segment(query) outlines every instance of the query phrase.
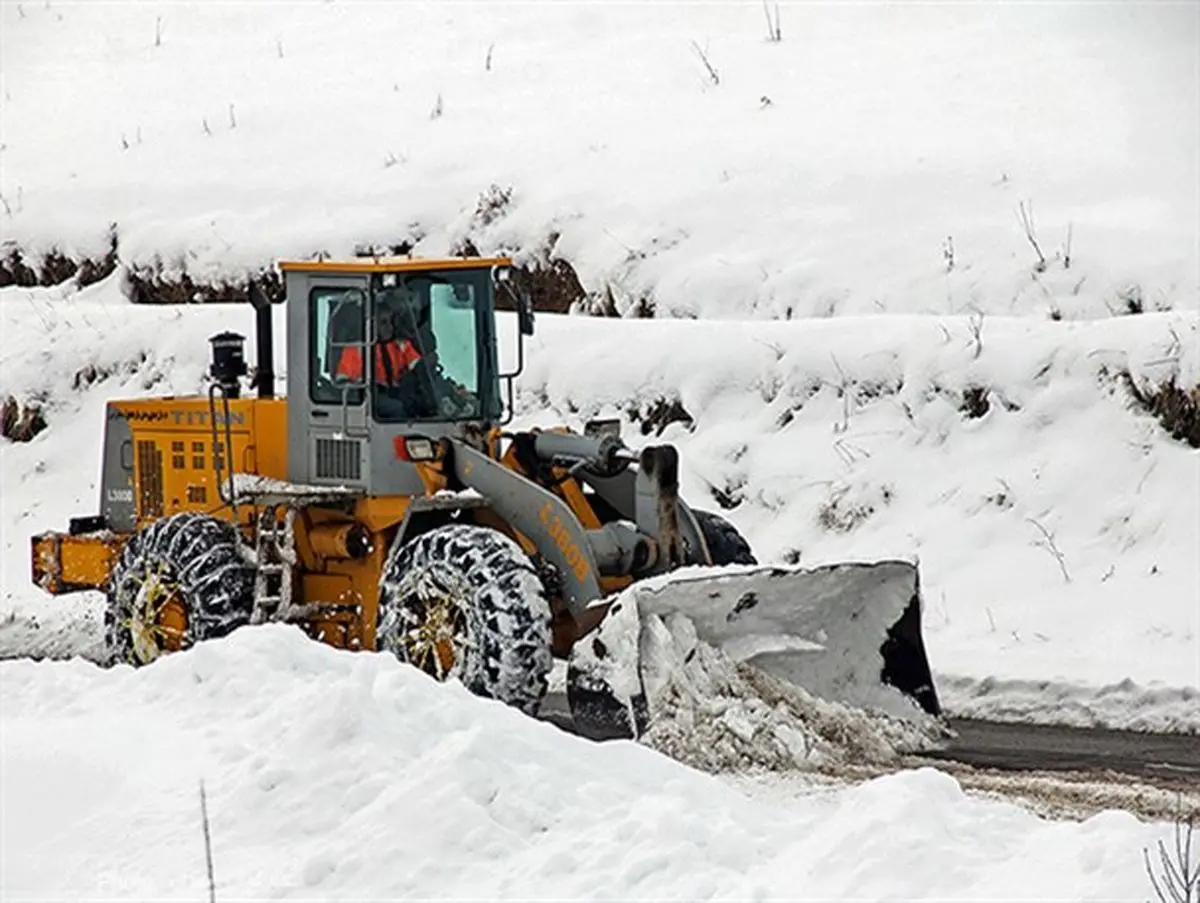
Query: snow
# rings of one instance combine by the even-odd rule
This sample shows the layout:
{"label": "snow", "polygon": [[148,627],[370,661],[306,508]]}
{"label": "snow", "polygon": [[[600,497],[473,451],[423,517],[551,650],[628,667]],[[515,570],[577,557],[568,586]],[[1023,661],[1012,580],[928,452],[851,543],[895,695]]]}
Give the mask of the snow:
{"label": "snow", "polygon": [[781,681],[763,668],[742,664],[717,645],[698,642],[696,624],[681,612],[662,618],[650,616],[642,646],[642,661],[649,727],[642,742],[692,766],[719,773],[766,769],[775,774],[796,771],[829,771],[843,766],[896,765],[903,754],[932,751],[949,736],[940,724],[911,707],[902,720],[888,716],[883,705],[865,709],[819,697],[808,681],[793,681],[789,673]]}
{"label": "snow", "polygon": [[[1200,729],[1200,574],[1200,475],[1195,451],[1168,436],[1153,418],[1133,406],[1116,376],[1126,369],[1139,384],[1200,380],[1199,322],[1194,314],[1172,313],[1071,323],[1000,317],[985,320],[978,358],[970,318],[894,316],[783,323],[645,322],[541,316],[518,392],[518,426],[582,423],[592,416],[616,416],[630,444],[671,440],[681,451],[681,492],[696,505],[718,510],[712,487],[736,493],[742,502],[725,514],[744,531],[763,562],[792,560],[809,567],[840,560],[916,559],[920,566],[927,651],[950,712],[979,716],[1193,732]],[[208,351],[204,338],[229,327],[251,335],[253,312],[247,307],[130,307],[114,279],[72,295],[69,289],[0,289],[0,328],[12,341],[1,354],[0,394],[44,398],[50,429],[29,444],[4,444],[0,494],[4,501],[1,647],[19,652],[70,648],[65,631],[85,650],[99,629],[99,596],[48,598],[28,583],[28,536],[96,510],[102,404],[110,397],[199,392]],[[629,415],[663,396],[678,398],[695,422],[644,435]],[[962,390],[970,385],[987,389],[990,410],[974,420],[960,411]],[[74,389],[75,374],[88,364],[109,377]],[[517,338],[511,318],[503,319],[502,347],[511,359]],[[845,532],[821,512],[857,510]],[[276,331],[280,381],[287,366],[281,318]],[[1070,580],[1065,578],[1038,525],[1053,536]]]}
{"label": "snow", "polygon": [[330,650],[282,625],[245,630],[143,668],[99,670],[83,662],[0,662],[1,711],[3,887],[7,899],[195,899],[207,893],[198,785],[205,784],[218,899],[389,899],[441,897],[451,899],[878,899],[1113,899],[1146,894],[1140,851],[1170,830],[1112,811],[1077,822],[1050,822],[1014,805],[970,798],[954,779],[933,769],[911,770],[844,789],[787,799],[754,797],[633,743],[592,744],[451,685],[441,685],[387,657]]}
{"label": "snow", "polygon": [[[1197,10],[1189,4],[940,4],[893,8],[864,2],[782,5],[784,40],[768,43],[760,3],[656,4],[353,3],[217,5],[163,1],[133,4],[5,2],[0,8],[4,88],[0,190],[7,206],[4,232],[37,255],[52,246],[99,254],[116,222],[124,260],[210,278],[268,264],[276,258],[414,241],[416,253],[438,254],[468,237],[482,250],[536,256],[553,244],[597,296],[610,289],[622,308],[648,296],[666,313],[737,319],[900,311],[1105,317],[1139,295],[1146,309],[1197,309],[1198,272]],[[1017,217],[1020,204],[1032,205],[1036,235],[1049,266],[1042,274]],[[507,207],[478,216],[476,206],[493,185],[512,191]],[[710,83],[693,41],[719,73],[720,85]]]}
{"label": "snow", "polygon": [[[912,557],[920,562],[928,653],[947,709],[959,715],[1191,732],[1200,731],[1200,470],[1196,454],[1129,401],[1122,373],[1141,386],[1200,384],[1200,10],[1189,4],[782,4],[783,41],[766,41],[761,4],[257,3],[253,4],[0,2],[0,225],[34,263],[48,251],[101,255],[115,223],[122,265],[230,279],[279,259],[410,241],[418,254],[444,254],[469,239],[481,252],[568,258],[593,298],[611,293],[622,313],[652,301],[658,320],[541,317],[518,389],[517,427],[618,416],[631,443],[678,443],[684,497],[713,509],[719,495],[764,562]],[[966,794],[966,782],[929,767],[800,795],[750,792],[635,743],[590,744],[374,655],[335,652],[271,625],[244,631],[135,672],[74,661],[0,661],[0,893],[7,898],[194,898],[205,892],[196,785],[208,790],[220,898],[279,897],[1114,899],[1149,895],[1139,851],[1168,831],[1117,811],[1067,823]],[[131,307],[121,272],[91,288],[0,289],[0,396],[43,403],[50,428],[29,443],[0,443],[0,655],[95,656],[103,608],[96,593],[51,599],[29,584],[28,536],[96,510],[100,432],[107,398],[201,391],[209,336],[227,328],[253,335],[251,309]],[[723,765],[696,756],[766,723],[780,743],[733,746],[760,764],[804,768],[803,751],[881,762],[913,740],[858,722],[855,744],[801,742],[717,658],[704,698],[683,701],[659,747],[703,769]],[[645,416],[662,399],[677,400],[692,420],[643,434]],[[1044,267],[1019,220],[1030,209]],[[286,369],[281,310],[276,311],[276,360]],[[511,363],[515,325],[505,318],[504,347]],[[989,410],[969,417],[966,393]],[[711,83],[696,47],[720,73]]]}
{"label": "snow", "polygon": [[[726,514],[750,539],[761,561],[792,560],[813,566],[835,561],[914,557],[920,562],[927,644],[936,681],[946,680],[974,714],[1049,720],[1065,707],[1062,693],[1030,694],[1031,682],[1076,687],[1073,699],[1093,722],[1194,731],[1200,723],[1194,700],[1200,680],[1200,474],[1195,450],[1170,438],[1152,418],[1134,408],[1116,375],[1127,370],[1139,384],[1198,382],[1200,321],[1179,313],[1072,323],[1001,317],[985,320],[978,357],[969,318],[900,317],[844,318],[802,323],[622,322],[542,318],[520,398],[531,410],[520,423],[581,423],[592,416],[618,416],[632,442],[671,441],[681,449],[681,494],[702,507],[715,507],[713,487],[742,500]],[[628,415],[659,397],[678,398],[695,422],[643,437]],[[979,419],[962,412],[962,392],[971,386],[985,389],[990,409]],[[1124,683],[1126,692],[1091,706],[1100,688]],[[1042,530],[1063,556],[1065,577]]]}
{"label": "snow", "polygon": [[700,683],[712,685],[734,681],[732,663],[742,663],[777,679],[803,688],[815,697],[905,719],[924,719],[917,701],[880,682],[880,652],[892,625],[899,621],[912,600],[920,576],[911,562],[844,563],[820,569],[774,564],[715,568],[689,567],[633,584],[612,599],[613,611],[600,626],[597,637],[605,652],[598,657],[585,642],[571,660],[606,683],[624,700],[644,685],[653,720],[657,694],[652,687],[680,675],[685,695],[697,696],[696,681],[687,676],[688,666],[706,646],[721,654],[717,675],[697,674]]}

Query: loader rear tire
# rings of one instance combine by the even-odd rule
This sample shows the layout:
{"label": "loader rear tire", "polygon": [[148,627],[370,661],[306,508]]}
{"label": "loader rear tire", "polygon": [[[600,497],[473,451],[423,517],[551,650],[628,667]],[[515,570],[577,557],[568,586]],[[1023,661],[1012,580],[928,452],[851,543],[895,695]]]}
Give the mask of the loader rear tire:
{"label": "loader rear tire", "polygon": [[126,544],[110,576],[106,589],[105,637],[111,661],[143,666],[170,652],[185,649],[201,641],[220,637],[249,622],[253,607],[254,567],[242,554],[239,531],[227,522],[191,511],[158,520],[136,532]]}
{"label": "loader rear tire", "polygon": [[708,546],[713,565],[719,566],[733,564],[754,565],[758,563],[747,540],[731,522],[719,515],[705,510],[694,509],[693,511]]}
{"label": "loader rear tire", "polygon": [[512,539],[492,529],[466,524],[451,524],[430,531],[391,549],[381,574],[377,647],[439,679],[457,678],[471,693],[505,703],[535,716],[545,695],[552,663],[550,604],[533,563]]}

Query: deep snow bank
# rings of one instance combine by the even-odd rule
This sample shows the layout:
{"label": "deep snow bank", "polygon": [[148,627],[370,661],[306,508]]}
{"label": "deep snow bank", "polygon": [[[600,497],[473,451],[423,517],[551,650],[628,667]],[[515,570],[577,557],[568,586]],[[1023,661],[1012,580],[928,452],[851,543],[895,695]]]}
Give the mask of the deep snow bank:
{"label": "deep snow bank", "polygon": [[[468,237],[483,251],[556,252],[574,264],[589,292],[612,293],[622,310],[648,298],[665,314],[768,318],[914,311],[1092,317],[1129,309],[1196,308],[1198,286],[1196,8],[1187,4],[939,4],[894,9],[872,3],[783,5],[783,41],[767,43],[760,4],[254,3],[143,2],[134,4],[5,2],[0,8],[0,56],[4,85],[0,185],[5,234],[36,254],[56,244],[73,254],[103,251],[110,223],[118,224],[123,259],[207,279],[267,264],[277,257],[411,242],[419,253],[441,253]],[[508,204],[476,206],[492,184],[513,190]],[[1036,252],[1019,222],[1022,204],[1031,209]],[[693,41],[720,75],[713,85]]]}
{"label": "deep snow bank", "polygon": [[384,656],[338,652],[311,642],[291,627],[253,627],[142,669],[101,669],[84,662],[0,662],[0,796],[0,892],[7,898],[195,899],[206,892],[198,787],[205,782],[218,898],[650,899],[655,898],[817,899],[901,896],[907,899],[1108,899],[1146,893],[1139,850],[1168,832],[1123,813],[1105,813],[1080,823],[1048,823],[1015,806],[967,798],[955,780],[931,769],[904,773],[803,800],[756,800],[632,743],[591,744],[450,685],[440,685]]}
{"label": "deep snow bank", "polygon": [[[1200,682],[1200,562],[1200,461],[1195,450],[1169,438],[1153,419],[1136,410],[1115,375],[1128,371],[1141,384],[1177,379],[1182,386],[1198,383],[1197,320],[1189,316],[1161,316],[1072,325],[1004,319],[894,317],[787,324],[611,324],[561,320],[545,330],[523,384],[524,423],[579,422],[593,415],[620,414],[635,435],[657,398],[677,400],[692,422],[669,424],[661,438],[678,443],[684,460],[683,492],[696,503],[735,502],[727,515],[747,532],[761,557],[806,563],[916,555],[921,561],[927,635],[935,672],[954,679],[952,697],[977,714],[1056,717],[1066,696],[1095,699],[1070,713],[1071,720],[1178,729],[1197,724],[1193,701]],[[1056,692],[1040,697],[1028,692],[1030,684],[1054,683]],[[1096,691],[1130,680],[1120,695]]]}
{"label": "deep snow bank", "polygon": [[[621,416],[631,443],[659,440],[639,433],[645,414],[663,398],[677,400],[693,425],[669,424],[660,438],[680,445],[683,494],[701,507],[716,507],[715,491],[737,506],[725,513],[748,534],[762,561],[799,559],[803,564],[915,554],[921,561],[928,645],[935,673],[952,689],[950,701],[975,714],[1080,719],[1146,728],[1195,729],[1200,607],[1200,469],[1196,451],[1169,438],[1154,419],[1132,406],[1116,375],[1127,370],[1138,383],[1200,382],[1196,316],[1172,313],[1075,324],[993,318],[971,318],[882,317],[791,323],[626,322],[542,316],[518,395],[520,424],[579,423],[590,415]],[[0,628],[5,649],[84,648],[95,639],[95,597],[46,598],[28,582],[28,535],[95,509],[102,404],[111,395],[197,392],[207,356],[205,337],[230,327],[252,335],[252,316],[247,308],[142,309],[122,302],[117,279],[67,298],[55,290],[0,291],[0,325],[7,340],[0,359],[0,394],[42,395],[51,428],[32,443],[2,447],[3,605],[11,620]],[[104,379],[75,389],[75,374],[90,364]],[[1045,696],[1027,690],[1041,683],[1058,688]],[[1118,695],[1099,692],[1116,684],[1126,688]]]}

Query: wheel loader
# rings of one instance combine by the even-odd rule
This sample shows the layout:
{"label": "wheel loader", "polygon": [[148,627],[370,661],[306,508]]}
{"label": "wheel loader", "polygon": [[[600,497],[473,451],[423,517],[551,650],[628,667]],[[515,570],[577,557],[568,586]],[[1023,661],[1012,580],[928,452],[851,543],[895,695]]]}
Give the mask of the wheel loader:
{"label": "wheel loader", "polygon": [[[286,327],[286,397],[275,397],[271,302],[254,282],[247,293],[255,309],[257,366],[251,375],[241,334],[213,335],[206,391],[195,396],[109,400],[104,424],[99,513],[71,519],[68,530],[32,536],[32,580],[50,594],[99,589],[106,594],[105,641],[110,660],[138,666],[247,625],[284,621],[335,647],[394,655],[437,679],[458,679],[472,692],[536,714],[555,658],[567,661],[567,695],[579,732],[592,737],[636,736],[646,728],[637,658],[615,648],[637,649],[640,619],[682,614],[692,619],[698,638],[830,700],[936,716],[939,704],[921,638],[921,597],[916,567],[905,561],[852,562],[812,569],[758,565],[746,541],[728,521],[679,498],[679,455],[669,443],[629,448],[614,421],[590,421],[581,432],[561,427],[512,431],[513,389],[535,321],[528,297],[514,288],[510,259],[368,259],[280,262]],[[515,370],[501,373],[496,308],[503,295],[515,310]],[[633,635],[613,641],[620,623]]]}

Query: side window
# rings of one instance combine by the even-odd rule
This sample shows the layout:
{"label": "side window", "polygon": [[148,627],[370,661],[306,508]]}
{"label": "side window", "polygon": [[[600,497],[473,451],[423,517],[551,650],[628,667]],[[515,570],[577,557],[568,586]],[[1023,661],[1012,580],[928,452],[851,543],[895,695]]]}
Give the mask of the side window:
{"label": "side window", "polygon": [[364,402],[364,370],[366,293],[362,288],[316,287],[309,294],[310,339],[310,397],[314,403],[341,405],[344,393],[349,404],[358,405]]}
{"label": "side window", "polygon": [[437,340],[438,359],[446,377],[468,388],[473,392],[478,391],[478,351],[475,324],[476,313],[475,308],[474,285],[459,283],[455,284],[435,284],[431,286],[430,307],[431,326]]}

